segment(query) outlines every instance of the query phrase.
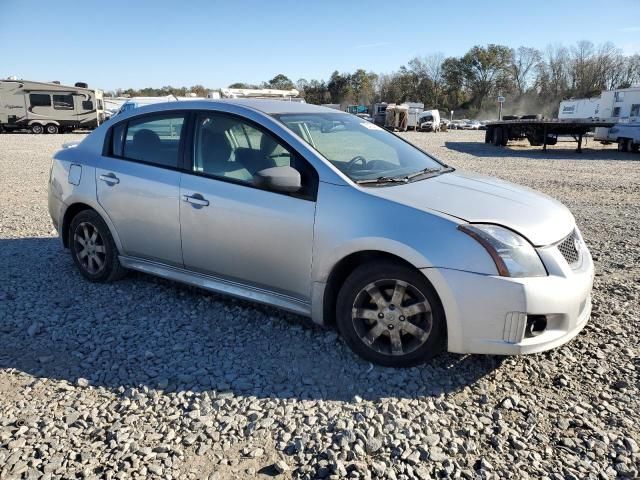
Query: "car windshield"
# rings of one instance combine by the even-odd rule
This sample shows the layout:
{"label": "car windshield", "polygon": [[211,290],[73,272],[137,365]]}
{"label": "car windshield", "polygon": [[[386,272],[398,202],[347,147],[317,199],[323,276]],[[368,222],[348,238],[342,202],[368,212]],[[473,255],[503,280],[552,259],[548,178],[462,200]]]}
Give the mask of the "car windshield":
{"label": "car windshield", "polygon": [[281,114],[275,116],[351,179],[357,182],[377,180],[381,183],[405,179],[421,172],[435,172],[444,171],[447,166],[442,164],[407,142],[378,126],[356,116],[337,113],[308,113],[306,114]]}

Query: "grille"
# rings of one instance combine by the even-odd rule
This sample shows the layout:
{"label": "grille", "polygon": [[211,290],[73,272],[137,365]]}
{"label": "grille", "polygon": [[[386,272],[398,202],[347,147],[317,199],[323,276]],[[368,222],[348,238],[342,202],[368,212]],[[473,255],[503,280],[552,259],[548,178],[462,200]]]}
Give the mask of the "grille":
{"label": "grille", "polygon": [[580,259],[580,252],[577,246],[579,243],[579,238],[574,230],[573,232],[557,245],[557,247],[569,265],[576,264]]}

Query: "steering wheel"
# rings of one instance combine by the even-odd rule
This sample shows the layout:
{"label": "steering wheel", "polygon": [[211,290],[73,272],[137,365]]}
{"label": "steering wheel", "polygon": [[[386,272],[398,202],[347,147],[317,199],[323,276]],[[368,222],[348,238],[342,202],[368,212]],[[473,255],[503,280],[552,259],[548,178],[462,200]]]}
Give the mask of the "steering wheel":
{"label": "steering wheel", "polygon": [[363,156],[359,155],[354,157],[348,162],[346,167],[350,172],[354,167],[359,161],[361,163],[363,167],[366,167],[367,163],[367,161]]}

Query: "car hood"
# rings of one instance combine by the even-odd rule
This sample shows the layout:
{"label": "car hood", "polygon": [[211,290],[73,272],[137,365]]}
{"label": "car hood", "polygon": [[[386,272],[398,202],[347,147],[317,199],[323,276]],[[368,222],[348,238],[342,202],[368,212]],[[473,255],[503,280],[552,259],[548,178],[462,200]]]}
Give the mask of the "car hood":
{"label": "car hood", "polygon": [[464,172],[456,171],[402,185],[367,188],[367,192],[380,197],[418,209],[435,211],[449,215],[468,222],[498,224],[509,228],[524,236],[535,246],[549,245],[567,236],[575,227],[575,219],[569,210],[557,200],[528,188],[495,178]]}

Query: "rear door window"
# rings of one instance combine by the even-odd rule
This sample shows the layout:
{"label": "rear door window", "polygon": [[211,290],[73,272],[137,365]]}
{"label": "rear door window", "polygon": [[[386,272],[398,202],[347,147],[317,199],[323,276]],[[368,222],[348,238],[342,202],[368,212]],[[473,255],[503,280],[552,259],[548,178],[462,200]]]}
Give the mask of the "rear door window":
{"label": "rear door window", "polygon": [[184,128],[185,120],[184,113],[167,115],[151,115],[130,120],[127,127],[122,156],[127,159],[139,161],[163,167],[178,168],[180,143]]}

